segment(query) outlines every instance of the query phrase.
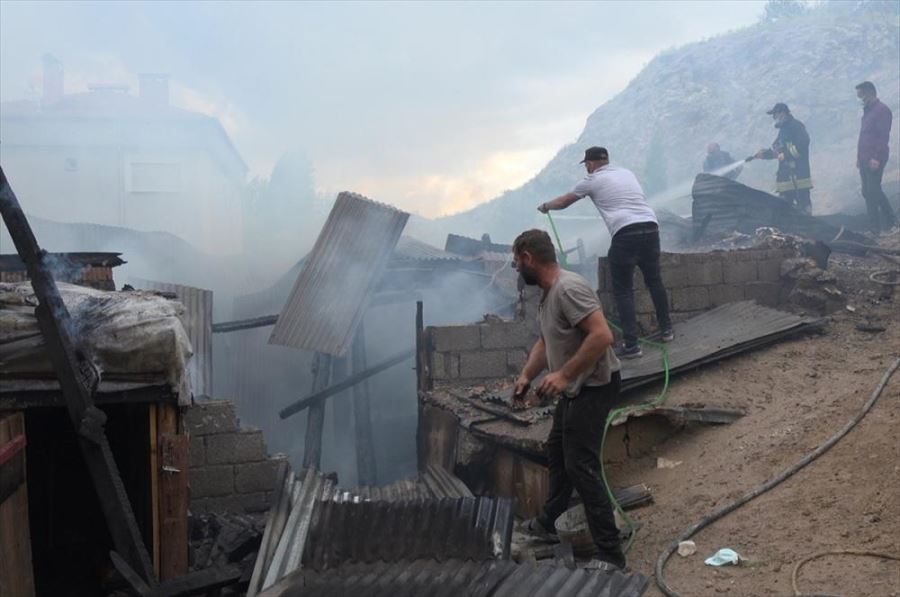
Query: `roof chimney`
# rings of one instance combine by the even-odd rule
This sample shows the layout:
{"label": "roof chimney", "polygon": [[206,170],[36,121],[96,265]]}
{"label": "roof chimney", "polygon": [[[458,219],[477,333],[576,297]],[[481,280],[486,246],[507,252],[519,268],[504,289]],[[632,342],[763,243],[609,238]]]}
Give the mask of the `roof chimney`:
{"label": "roof chimney", "polygon": [[151,73],[142,73],[138,75],[139,77],[139,95],[146,105],[154,108],[167,107],[169,104],[169,77],[167,74]]}
{"label": "roof chimney", "polygon": [[60,101],[63,96],[64,72],[62,63],[55,57],[51,54],[47,53],[42,56],[43,69],[42,86],[42,94],[41,103],[46,106],[54,104]]}

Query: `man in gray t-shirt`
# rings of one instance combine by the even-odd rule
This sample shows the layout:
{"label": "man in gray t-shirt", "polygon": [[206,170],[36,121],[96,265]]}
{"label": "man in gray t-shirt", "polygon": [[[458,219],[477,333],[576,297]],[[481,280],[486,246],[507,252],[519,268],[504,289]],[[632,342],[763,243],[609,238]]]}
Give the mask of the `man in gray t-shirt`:
{"label": "man in gray t-shirt", "polygon": [[517,237],[513,246],[515,265],[526,284],[539,286],[543,291],[539,312],[540,334],[516,383],[514,400],[524,400],[532,381],[545,369],[550,370],[535,390],[539,396],[557,398],[552,427],[547,441],[550,493],[541,515],[526,523],[526,531],[545,538],[555,537],[555,521],[568,507],[573,490],[577,490],[582,499],[591,533],[598,550],[597,567],[610,570],[625,567],[625,562],[611,505],[601,472],[601,440],[606,420],[618,396],[620,384],[620,364],[612,348],[613,338],[596,295],[584,278],[559,267],[552,241],[544,230],[528,230]]}

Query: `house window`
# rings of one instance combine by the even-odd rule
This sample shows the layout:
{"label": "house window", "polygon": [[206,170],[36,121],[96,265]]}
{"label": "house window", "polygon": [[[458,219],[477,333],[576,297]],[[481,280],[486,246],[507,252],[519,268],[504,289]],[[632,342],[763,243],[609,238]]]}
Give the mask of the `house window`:
{"label": "house window", "polygon": [[65,158],[65,171],[74,172],[78,171],[78,162],[77,158],[71,157]]}
{"label": "house window", "polygon": [[133,193],[178,193],[181,188],[181,172],[179,164],[168,162],[130,162],[129,191]]}

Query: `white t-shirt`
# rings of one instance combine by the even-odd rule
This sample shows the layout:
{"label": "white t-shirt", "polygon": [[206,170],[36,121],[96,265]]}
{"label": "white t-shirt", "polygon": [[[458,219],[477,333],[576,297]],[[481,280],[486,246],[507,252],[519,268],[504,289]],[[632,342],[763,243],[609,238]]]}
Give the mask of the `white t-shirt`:
{"label": "white t-shirt", "polygon": [[589,174],[571,191],[580,198],[590,196],[612,236],[625,226],[643,222],[658,223],[655,213],[647,202],[643,190],[634,174],[626,169],[611,165],[605,165]]}

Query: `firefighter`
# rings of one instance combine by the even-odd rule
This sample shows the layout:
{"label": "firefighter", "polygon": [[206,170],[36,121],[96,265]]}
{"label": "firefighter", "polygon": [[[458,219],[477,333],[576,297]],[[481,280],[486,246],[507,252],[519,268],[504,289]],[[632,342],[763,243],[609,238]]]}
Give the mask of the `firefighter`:
{"label": "firefighter", "polygon": [[766,113],[772,115],[779,132],[770,149],[762,149],[755,154],[756,159],[777,159],[779,164],[776,176],[776,191],[783,198],[794,204],[804,213],[811,214],[810,190],[813,186],[811,180],[809,156],[810,139],[804,125],[793,116],[785,103],[777,103]]}

